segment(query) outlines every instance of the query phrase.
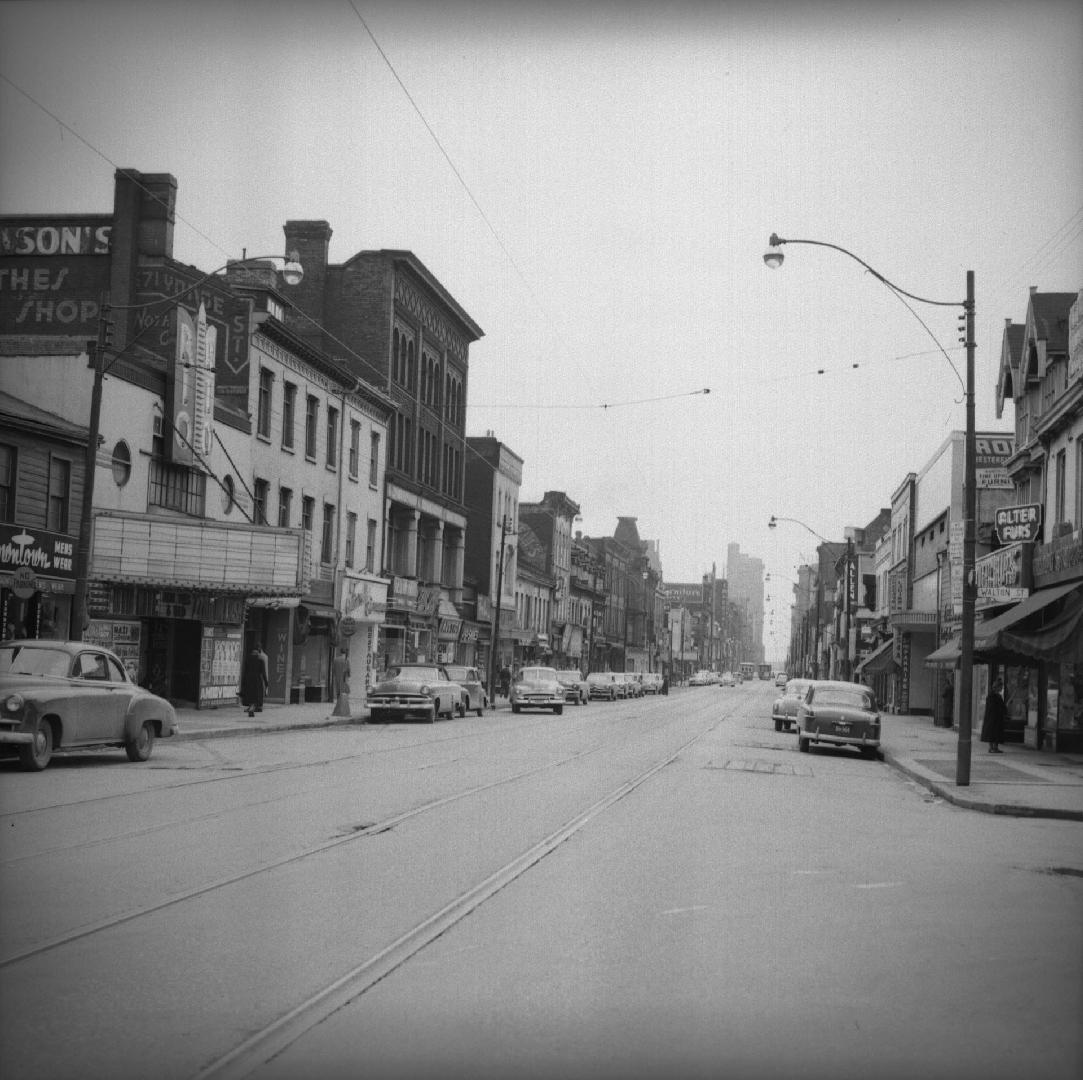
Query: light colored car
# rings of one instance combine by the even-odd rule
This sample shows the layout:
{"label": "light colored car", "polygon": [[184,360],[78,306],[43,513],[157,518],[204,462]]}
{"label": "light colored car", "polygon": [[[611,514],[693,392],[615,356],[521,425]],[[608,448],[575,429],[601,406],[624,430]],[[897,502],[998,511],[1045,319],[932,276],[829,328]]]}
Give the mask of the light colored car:
{"label": "light colored car", "polygon": [[649,694],[657,695],[661,693],[663,680],[661,673],[653,672],[643,673],[642,682],[644,693]]}
{"label": "light colored car", "polygon": [[732,672],[727,671],[727,672],[722,673],[720,680],[720,685],[724,687],[729,686],[731,687],[736,686],[736,678]]}
{"label": "light colored car", "polygon": [[564,689],[566,702],[577,705],[586,704],[590,698],[590,688],[577,669],[557,670],[557,677]]}
{"label": "light colored car", "polygon": [[626,696],[629,698],[638,698],[643,696],[643,688],[637,673],[631,672],[624,672],[620,674],[625,687]]}
{"label": "light colored car", "polygon": [[17,753],[21,767],[31,772],[45,769],[55,752],[100,747],[123,747],[132,762],[147,762],[157,739],[170,737],[176,732],[176,714],[170,702],[133,683],[119,658],[111,651],[81,642],[30,639],[0,642],[0,751]]}
{"label": "light colored car", "polygon": [[787,673],[783,672],[778,672],[775,676],[775,683],[776,687],[784,687],[788,681]]}
{"label": "light colored car", "polygon": [[465,715],[467,694],[464,688],[450,679],[443,665],[428,663],[405,663],[390,667],[369,693],[367,699],[371,720],[378,721],[418,717],[432,724],[440,716]]}
{"label": "light colored car", "polygon": [[788,731],[795,726],[797,711],[800,704],[813,680],[801,678],[795,678],[787,682],[781,695],[774,700],[772,707],[772,716],[775,731]]}
{"label": "light colored car", "polygon": [[710,672],[701,670],[696,672],[690,677],[688,686],[706,686],[710,684]]}
{"label": "light colored car", "polygon": [[880,742],[881,722],[873,691],[862,684],[833,681],[817,681],[812,683],[798,707],[796,722],[799,751],[808,753],[812,744],[822,744],[853,747],[866,757],[877,757]]}
{"label": "light colored car", "polygon": [[532,666],[522,668],[512,683],[510,695],[512,713],[518,713],[525,708],[551,709],[557,715],[562,714],[565,697],[564,689],[557,676],[556,670],[551,667]]}
{"label": "light colored car", "polygon": [[586,678],[590,699],[612,700],[614,701],[623,696],[623,686],[618,686],[618,681],[615,672],[590,672]]}
{"label": "light colored car", "polygon": [[467,694],[466,711],[476,711],[478,716],[482,716],[485,708],[489,705],[488,697],[485,685],[477,668],[463,665],[445,665],[445,669],[449,678],[463,687]]}

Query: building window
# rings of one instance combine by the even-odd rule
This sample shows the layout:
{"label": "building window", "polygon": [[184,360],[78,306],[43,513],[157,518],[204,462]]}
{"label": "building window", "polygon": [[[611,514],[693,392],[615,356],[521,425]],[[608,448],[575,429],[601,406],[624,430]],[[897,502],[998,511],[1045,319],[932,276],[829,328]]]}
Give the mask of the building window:
{"label": "building window", "polygon": [[0,521],[7,522],[14,522],[16,484],[17,454],[15,447],[0,443]]}
{"label": "building window", "polygon": [[356,534],[357,518],[356,513],[351,512],[347,512],[346,519],[345,553],[344,558],[346,568],[354,568]]}
{"label": "building window", "polygon": [[1057,454],[1055,460],[1055,524],[1059,525],[1066,520],[1066,496],[1067,492],[1066,485],[1066,451],[1062,448]]}
{"label": "building window", "polygon": [[328,467],[333,469],[337,467],[338,422],[339,418],[339,410],[333,407],[328,407],[326,455],[326,463]]}
{"label": "building window", "polygon": [[1083,529],[1083,438],[1077,437],[1075,442],[1076,448],[1075,483],[1075,516],[1074,523],[1077,530]]}
{"label": "building window", "polygon": [[267,525],[267,506],[269,491],[269,480],[256,478],[254,482],[253,515],[254,524],[261,525]]}
{"label": "building window", "polygon": [[380,447],[380,434],[376,432],[371,434],[370,443],[369,485],[376,488],[378,480],[378,467]]}
{"label": "building window", "polygon": [[319,405],[318,399],[314,396],[308,394],[306,404],[305,437],[305,456],[312,460],[316,460],[317,432]]}
{"label": "building window", "polygon": [[168,464],[157,458],[152,458],[150,465],[149,488],[149,504],[195,516],[205,516],[206,475],[202,472]]}
{"label": "building window", "polygon": [[323,507],[323,515],[321,541],[321,562],[326,564],[332,562],[333,554],[333,542],[335,506],[325,503]]}
{"label": "building window", "polygon": [[359,470],[359,451],[361,426],[360,422],[352,419],[351,424],[350,439],[349,462],[349,475],[353,478],[357,478]]}
{"label": "building window", "polygon": [[285,487],[280,487],[279,494],[278,526],[285,528],[290,526],[292,510],[292,490]]}
{"label": "building window", "polygon": [[270,438],[271,422],[271,407],[272,387],[274,374],[270,369],[261,368],[259,374],[259,383],[257,409],[257,435],[264,438]]}
{"label": "building window", "polygon": [[377,521],[370,518],[367,522],[366,549],[365,564],[364,569],[368,572],[375,572],[375,553],[377,529]]}
{"label": "building window", "polygon": [[111,458],[111,468],[114,481],[119,488],[125,486],[131,477],[131,451],[125,441],[119,440],[114,447]]}
{"label": "building window", "polygon": [[282,446],[286,449],[293,449],[295,442],[295,425],[297,386],[288,382],[284,382],[282,430]]}
{"label": "building window", "polygon": [[314,511],[314,498],[306,496],[302,498],[302,526],[304,530],[310,533],[312,532]]}
{"label": "building window", "polygon": [[71,468],[71,463],[63,458],[51,457],[50,462],[47,513],[47,529],[51,532],[68,533]]}

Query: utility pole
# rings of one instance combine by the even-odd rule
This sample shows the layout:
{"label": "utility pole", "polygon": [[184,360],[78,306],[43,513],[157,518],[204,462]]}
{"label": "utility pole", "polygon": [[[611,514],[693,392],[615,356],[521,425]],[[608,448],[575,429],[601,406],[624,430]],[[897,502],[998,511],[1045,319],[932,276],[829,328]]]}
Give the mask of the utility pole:
{"label": "utility pole", "polygon": [[499,639],[500,617],[505,550],[505,542],[507,531],[507,516],[504,515],[501,522],[501,536],[496,595],[493,613],[492,634],[489,663],[489,689],[491,700],[495,707],[496,697],[496,659],[499,646]]}
{"label": "utility pole", "polygon": [[86,343],[93,370],[93,378],[88,438],[85,456],[85,472],[76,563],[76,581],[69,626],[70,640],[81,641],[89,622],[87,603],[92,544],[93,507],[104,375],[104,355],[111,336],[111,325],[109,319],[109,305],[103,295],[100,306],[97,339]]}

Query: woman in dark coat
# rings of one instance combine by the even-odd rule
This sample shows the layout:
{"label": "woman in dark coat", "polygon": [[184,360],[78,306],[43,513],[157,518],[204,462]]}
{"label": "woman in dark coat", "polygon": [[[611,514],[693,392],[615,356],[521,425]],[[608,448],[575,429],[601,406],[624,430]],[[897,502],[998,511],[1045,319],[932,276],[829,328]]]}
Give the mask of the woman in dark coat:
{"label": "woman in dark coat", "polygon": [[263,710],[264,698],[268,683],[268,658],[259,644],[255,644],[245,659],[242,675],[240,694],[242,706],[247,707],[249,716],[253,716],[255,712]]}
{"label": "woman in dark coat", "polygon": [[980,737],[982,741],[989,743],[989,753],[1002,753],[999,744],[1003,741],[1007,714],[1006,706],[1002,693],[1004,684],[1002,679],[997,678],[993,683],[987,695],[982,727]]}

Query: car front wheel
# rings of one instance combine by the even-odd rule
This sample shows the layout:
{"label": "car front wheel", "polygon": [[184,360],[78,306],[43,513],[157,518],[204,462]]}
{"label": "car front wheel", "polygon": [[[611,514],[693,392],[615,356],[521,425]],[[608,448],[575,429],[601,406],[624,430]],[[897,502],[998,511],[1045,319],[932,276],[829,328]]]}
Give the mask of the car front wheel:
{"label": "car front wheel", "polygon": [[808,753],[810,750],[810,741],[808,738],[804,737],[798,733],[798,748],[801,753]]}
{"label": "car front wheel", "polygon": [[150,757],[153,749],[155,738],[154,725],[149,721],[145,721],[141,727],[134,740],[124,745],[129,760],[133,762],[146,762]]}
{"label": "car front wheel", "polygon": [[54,741],[52,725],[44,719],[39,719],[33,733],[33,742],[19,746],[19,759],[21,768],[27,771],[40,771],[46,768],[52,756]]}
{"label": "car front wheel", "polygon": [[563,705],[557,705],[559,706],[554,706],[553,711],[555,715],[561,715],[563,711]]}

